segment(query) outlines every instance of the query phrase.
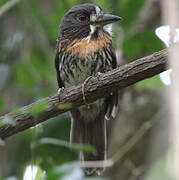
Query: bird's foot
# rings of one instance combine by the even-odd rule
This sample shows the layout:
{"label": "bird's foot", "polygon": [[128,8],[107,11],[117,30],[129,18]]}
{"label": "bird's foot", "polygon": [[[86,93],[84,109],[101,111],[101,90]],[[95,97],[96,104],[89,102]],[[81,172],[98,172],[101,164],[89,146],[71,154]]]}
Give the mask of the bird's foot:
{"label": "bird's foot", "polygon": [[[60,87],[62,88],[59,88],[57,92],[59,98],[59,95],[63,92],[65,88],[64,87]],[[59,100],[60,102],[60,97]]]}
{"label": "bird's foot", "polygon": [[62,88],[59,88],[57,92],[59,96],[61,93],[62,93],[65,88],[64,87],[60,87]]}
{"label": "bird's foot", "polygon": [[93,77],[91,76],[89,76],[84,82],[82,86],[82,93],[84,104],[86,105],[87,109],[90,109],[90,107],[86,100],[85,93],[85,87],[90,79]]}
{"label": "bird's foot", "polygon": [[100,78],[102,73],[98,72],[97,72],[96,76],[98,80],[98,82]]}

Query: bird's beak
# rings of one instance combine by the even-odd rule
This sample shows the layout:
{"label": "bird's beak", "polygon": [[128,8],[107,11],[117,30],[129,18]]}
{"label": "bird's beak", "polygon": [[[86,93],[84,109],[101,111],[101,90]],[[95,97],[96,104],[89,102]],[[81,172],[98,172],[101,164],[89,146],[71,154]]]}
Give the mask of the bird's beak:
{"label": "bird's beak", "polygon": [[114,22],[122,20],[122,18],[118,16],[109,14],[104,14],[104,16],[103,16],[97,20],[93,22],[90,23],[93,25],[98,25],[105,26],[105,25],[114,23]]}

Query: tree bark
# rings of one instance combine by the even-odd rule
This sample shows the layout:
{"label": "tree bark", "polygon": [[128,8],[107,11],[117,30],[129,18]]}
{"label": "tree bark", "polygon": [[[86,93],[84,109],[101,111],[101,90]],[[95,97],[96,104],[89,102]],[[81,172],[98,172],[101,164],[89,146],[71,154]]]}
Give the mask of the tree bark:
{"label": "tree bark", "polygon": [[[0,138],[4,139],[5,138],[29,128],[49,119],[65,112],[75,107],[75,108],[85,104],[84,103],[82,93],[82,85],[77,86],[69,88],[62,90],[60,94],[56,94],[40,100],[34,103],[27,106],[21,108],[15,111],[0,117]],[[144,79],[149,78],[162,72],[166,70],[167,58],[168,54],[167,49],[162,50],[146,57],[144,57],[133,62],[122,66],[115,69],[105,74],[101,74],[99,78],[95,77],[91,78],[85,86],[85,95],[87,103],[92,103],[98,99],[103,97],[118,89],[124,88]]]}

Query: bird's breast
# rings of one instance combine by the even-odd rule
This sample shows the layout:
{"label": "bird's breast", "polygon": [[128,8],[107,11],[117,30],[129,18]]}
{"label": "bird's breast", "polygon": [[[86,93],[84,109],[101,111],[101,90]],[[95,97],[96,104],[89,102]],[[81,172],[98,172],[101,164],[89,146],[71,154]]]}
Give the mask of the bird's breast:
{"label": "bird's breast", "polygon": [[107,35],[102,35],[97,39],[90,39],[90,40],[87,38],[79,41],[76,40],[71,42],[64,51],[61,51],[59,59],[60,59],[60,64],[59,69],[61,78],[64,83],[65,87],[67,87],[80,84],[84,82],[89,76],[94,76],[98,73],[96,72],[101,72],[103,73],[112,70],[112,66],[111,64],[113,60],[112,57],[112,47],[111,38]]}
{"label": "bird's breast", "polygon": [[112,43],[112,39],[111,38],[108,34],[104,33],[99,33],[101,34],[97,37],[99,38],[92,38],[89,34],[89,36],[83,39],[76,39],[71,42],[67,47],[66,51],[71,53],[75,56],[81,57],[84,58],[90,54],[92,54],[101,50],[105,48],[106,48],[110,47]]}

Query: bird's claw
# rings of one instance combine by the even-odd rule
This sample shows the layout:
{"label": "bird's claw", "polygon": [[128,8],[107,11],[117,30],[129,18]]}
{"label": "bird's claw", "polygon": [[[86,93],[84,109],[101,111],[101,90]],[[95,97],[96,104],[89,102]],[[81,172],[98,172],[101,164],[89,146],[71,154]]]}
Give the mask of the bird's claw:
{"label": "bird's claw", "polygon": [[65,88],[64,87],[60,87],[62,88],[59,88],[57,92],[59,96],[61,93],[62,93]]}
{"label": "bird's claw", "polygon": [[59,88],[57,92],[59,101],[60,101],[60,95],[64,90],[66,88],[62,87],[60,88]]}
{"label": "bird's claw", "polygon": [[98,80],[98,82],[100,78],[102,73],[98,72],[97,73],[96,75]]}

